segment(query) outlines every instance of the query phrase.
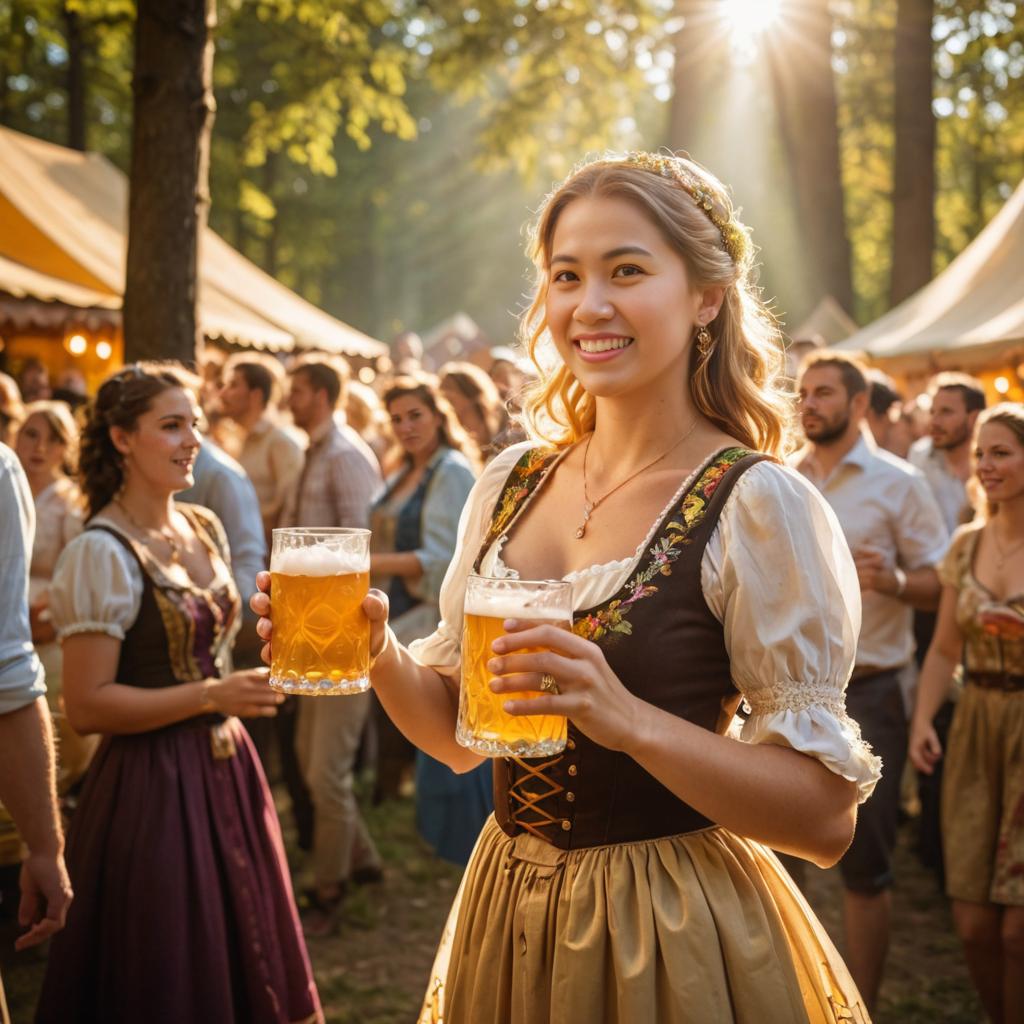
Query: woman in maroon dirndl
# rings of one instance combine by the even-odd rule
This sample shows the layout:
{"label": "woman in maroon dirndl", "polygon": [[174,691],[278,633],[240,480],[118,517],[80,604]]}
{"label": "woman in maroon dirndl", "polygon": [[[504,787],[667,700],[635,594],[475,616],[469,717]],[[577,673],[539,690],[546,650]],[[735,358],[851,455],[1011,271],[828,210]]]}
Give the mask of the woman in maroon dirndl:
{"label": "woman in maroon dirndl", "polygon": [[233,1022],[240,1024],[290,1024],[323,1020],[296,911],[276,813],[259,761],[237,716],[274,715],[277,700],[260,671],[226,672],[240,604],[229,572],[227,543],[218,519],[202,507],[174,504],[173,494],[192,485],[192,464],[199,445],[194,398],[184,374],[169,365],[131,365],[102,384],[83,441],[81,475],[91,514],[86,531],[66,548],[55,571],[50,605],[64,646],[64,693],[69,718],[77,731],[105,735],[86,780],[68,838],[67,859],[76,899],[65,930],[54,940],[36,1018],[39,1024]]}

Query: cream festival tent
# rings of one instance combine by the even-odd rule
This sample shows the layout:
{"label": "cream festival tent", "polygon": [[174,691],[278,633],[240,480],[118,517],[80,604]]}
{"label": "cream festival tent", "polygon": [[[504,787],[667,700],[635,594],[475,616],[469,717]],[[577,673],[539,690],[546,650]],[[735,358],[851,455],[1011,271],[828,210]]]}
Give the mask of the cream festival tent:
{"label": "cream festival tent", "polygon": [[[101,155],[76,152],[0,127],[0,323],[55,329],[75,309],[77,323],[117,323],[123,294],[127,240],[128,181],[125,175]],[[318,309],[268,275],[207,228],[200,242],[199,322],[206,338],[275,351],[310,348],[368,358],[386,354],[386,346]]]}
{"label": "cream festival tent", "polygon": [[909,373],[947,369],[980,370],[1001,363],[1017,362],[1024,351],[1024,181],[980,234],[934,280],[875,322],[835,345],[838,349],[860,351],[892,372]]}

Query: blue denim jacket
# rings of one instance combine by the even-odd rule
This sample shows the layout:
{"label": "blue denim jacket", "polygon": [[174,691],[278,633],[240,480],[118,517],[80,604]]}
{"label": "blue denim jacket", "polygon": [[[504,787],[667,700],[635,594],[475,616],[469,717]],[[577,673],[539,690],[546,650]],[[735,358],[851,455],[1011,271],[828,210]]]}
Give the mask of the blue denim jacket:
{"label": "blue denim jacket", "polygon": [[[420,602],[437,603],[445,574],[456,549],[460,515],[475,481],[472,469],[461,453],[442,445],[427,464],[423,483],[403,506],[399,514],[396,535],[396,550],[414,552],[423,569],[422,576],[415,580],[402,580],[411,607]],[[385,502],[408,470],[404,467],[388,478],[381,503]]]}

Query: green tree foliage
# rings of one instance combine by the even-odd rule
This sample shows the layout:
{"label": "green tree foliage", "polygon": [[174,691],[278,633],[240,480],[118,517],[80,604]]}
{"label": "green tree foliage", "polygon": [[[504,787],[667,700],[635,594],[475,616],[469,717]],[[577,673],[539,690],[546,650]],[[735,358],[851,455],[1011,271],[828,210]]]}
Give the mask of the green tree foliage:
{"label": "green tree foliage", "polygon": [[981,230],[1024,177],[1024,5],[992,0],[938,0],[939,17],[933,34],[937,43],[935,112],[938,119],[937,267],[942,268]]}
{"label": "green tree foliage", "polygon": [[458,0],[433,6],[433,15],[418,18],[431,50],[430,77],[438,91],[460,100],[475,99],[480,123],[478,150],[481,166],[489,168],[513,165],[525,175],[563,176],[579,154],[602,151],[636,132],[638,100],[651,89],[646,72],[666,44],[665,17],[671,7],[648,0],[621,0],[592,4],[566,0]]}
{"label": "green tree foliage", "polygon": [[131,90],[131,31],[135,5],[129,0],[0,0],[0,123],[26,133],[61,144],[68,143],[68,101],[67,90],[68,56],[64,9],[77,13],[82,30],[87,148],[103,152],[122,167],[127,167],[130,138]]}
{"label": "green tree foliage", "polygon": [[[495,0],[488,4],[452,3],[404,9],[376,22],[372,36],[375,54],[393,70],[387,81],[404,114],[367,121],[363,114],[346,122],[324,109],[324,82],[366,76],[366,61],[350,51],[345,71],[336,39],[318,17],[335,4],[308,4],[296,43],[294,8],[235,6],[222,26],[215,75],[218,109],[214,135],[212,224],[245,253],[311,298],[369,332],[386,335],[401,326],[425,327],[464,305],[495,335],[508,336],[523,287],[521,226],[528,212],[523,188],[535,196],[584,152],[638,144],[657,133],[658,101],[645,94],[656,63],[659,27],[645,1],[616,9],[574,7],[568,3],[509,4]],[[415,130],[416,146],[405,144]]]}
{"label": "green tree foliage", "polygon": [[404,101],[406,74],[413,55],[386,30],[392,22],[388,5],[369,0],[234,0],[227,7],[218,45],[217,86],[229,103],[242,104],[247,121],[242,158],[246,166],[261,166],[269,153],[284,152],[293,163],[308,166],[315,173],[331,175],[337,172],[333,152],[334,139],[342,130],[362,148],[370,147],[369,127],[376,123],[384,131],[411,140],[416,131]]}
{"label": "green tree foliage", "polygon": [[[676,9],[668,0],[434,0],[220,0],[215,69],[216,115],[211,172],[211,224],[244,253],[314,301],[372,334],[387,335],[399,325],[424,328],[462,307],[498,337],[507,337],[525,285],[522,226],[537,198],[583,154],[611,148],[655,147],[667,141]],[[1024,5],[1003,0],[935,0],[935,112],[937,123],[936,269],[941,269],[984,225],[1024,175]],[[67,47],[64,6],[78,13],[84,44],[88,145],[127,169],[134,0],[0,0],[0,122],[55,142],[67,142]],[[842,173],[857,318],[865,323],[886,310],[892,257],[893,59],[896,0],[834,0],[833,65],[836,73]],[[711,90],[697,89],[694,125],[704,126],[707,143],[683,142],[735,187],[766,251],[765,284],[785,313],[816,299],[803,266],[800,219],[782,199],[786,160],[766,133],[773,117],[762,57],[754,52],[740,73],[717,59],[711,73],[723,110]],[[763,136],[737,127],[741,112],[767,128]]]}
{"label": "green tree foliage", "polygon": [[[935,45],[935,97],[933,108],[937,120],[936,271],[941,270],[981,229],[1024,177],[1024,7],[1001,0],[938,0],[932,34]],[[866,323],[887,311],[892,256],[893,64],[896,0],[844,0],[838,5],[834,60],[839,86],[844,188],[853,249],[853,271],[858,320]]]}

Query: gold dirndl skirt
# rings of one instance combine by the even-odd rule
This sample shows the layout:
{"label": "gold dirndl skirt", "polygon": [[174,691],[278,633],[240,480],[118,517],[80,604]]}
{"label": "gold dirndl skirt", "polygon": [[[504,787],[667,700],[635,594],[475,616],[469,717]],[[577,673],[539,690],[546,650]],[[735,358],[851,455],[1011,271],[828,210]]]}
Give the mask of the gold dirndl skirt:
{"label": "gold dirndl skirt", "polygon": [[766,1024],[869,1024],[869,1017],[849,974],[819,922],[774,855],[764,847],[717,827],[668,838],[564,851],[530,835],[506,836],[491,817],[483,828],[452,908],[436,959],[418,1024]]}

